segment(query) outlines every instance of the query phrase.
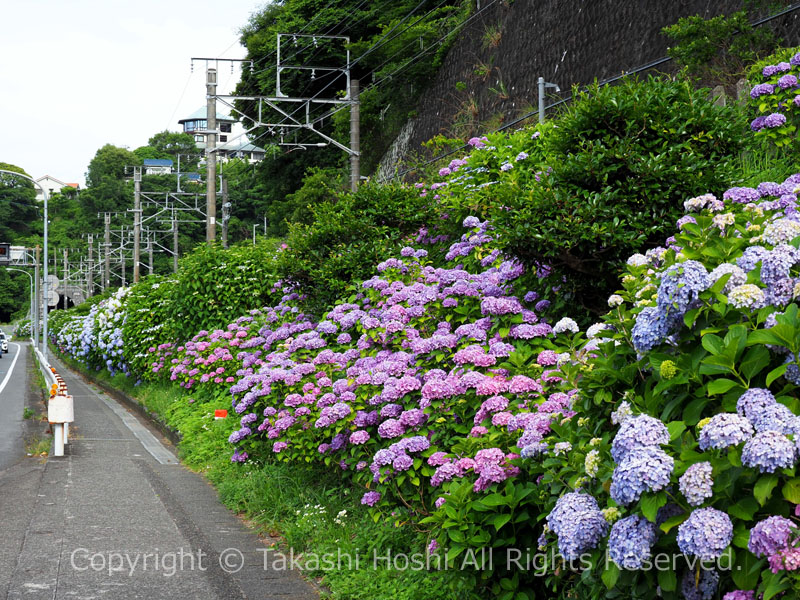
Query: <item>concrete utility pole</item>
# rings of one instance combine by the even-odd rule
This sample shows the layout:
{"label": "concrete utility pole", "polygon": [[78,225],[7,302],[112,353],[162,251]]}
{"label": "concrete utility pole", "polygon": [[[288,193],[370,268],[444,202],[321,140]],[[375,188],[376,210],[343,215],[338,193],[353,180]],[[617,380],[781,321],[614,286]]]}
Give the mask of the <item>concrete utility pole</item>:
{"label": "concrete utility pole", "polygon": [[67,298],[69,294],[69,287],[68,278],[69,274],[68,265],[68,250],[64,248],[63,253],[63,270],[62,275],[63,279],[64,301],[64,309],[67,309]]}
{"label": "concrete utility pole", "polygon": [[222,194],[222,240],[223,248],[228,248],[228,223],[230,219],[230,210],[231,206],[228,200],[228,180],[223,178],[221,182]]}
{"label": "concrete utility pole", "polygon": [[34,293],[35,297],[34,304],[34,313],[32,317],[33,325],[34,339],[38,345],[39,335],[40,309],[41,305],[40,290],[40,246],[35,246],[35,270],[34,279],[35,283],[34,288]]}
{"label": "concrete utility pole", "polygon": [[206,235],[207,243],[211,244],[215,240],[216,226],[216,154],[215,150],[216,142],[216,101],[217,71],[213,68],[207,68],[207,132],[206,136],[207,188],[207,230]]}
{"label": "concrete utility pole", "polygon": [[105,252],[104,261],[104,270],[102,290],[104,291],[110,287],[110,256],[111,248],[110,233],[111,213],[104,213],[104,222],[105,226],[104,239],[104,248]]}
{"label": "concrete utility pole", "polygon": [[178,222],[177,222],[175,210],[173,208],[172,213],[172,221],[173,243],[173,272],[176,273],[178,272],[178,263],[179,241]]}
{"label": "concrete utility pole", "polygon": [[351,111],[350,120],[351,129],[350,134],[350,141],[351,187],[351,191],[356,193],[360,180],[360,115],[359,92],[359,80],[353,78],[350,82],[350,96],[352,104],[350,106]]}
{"label": "concrete utility pole", "polygon": [[93,268],[94,270],[93,253],[93,234],[88,234],[88,260],[87,283],[87,298],[94,295]]}
{"label": "concrete utility pole", "polygon": [[140,166],[134,166],[134,233],[133,280],[134,283],[138,283],[140,276],[140,244],[141,222],[141,185],[142,171]]}
{"label": "concrete utility pole", "polygon": [[151,275],[153,274],[153,241],[152,237],[148,234],[147,243],[147,247],[149,262],[148,266],[149,270],[148,274]]}

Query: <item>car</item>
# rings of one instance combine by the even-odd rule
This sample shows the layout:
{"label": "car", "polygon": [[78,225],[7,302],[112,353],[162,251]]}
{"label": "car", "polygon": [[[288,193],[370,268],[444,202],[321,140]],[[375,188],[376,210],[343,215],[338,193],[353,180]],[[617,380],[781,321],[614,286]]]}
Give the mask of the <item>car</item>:
{"label": "car", "polygon": [[2,353],[8,353],[8,340],[6,335],[4,332],[0,332],[0,351],[2,351]]}

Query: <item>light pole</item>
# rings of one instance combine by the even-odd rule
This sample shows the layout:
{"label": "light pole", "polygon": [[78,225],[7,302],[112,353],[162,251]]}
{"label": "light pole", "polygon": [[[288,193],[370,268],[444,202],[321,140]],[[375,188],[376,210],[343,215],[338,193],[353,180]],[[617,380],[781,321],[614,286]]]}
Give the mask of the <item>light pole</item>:
{"label": "light pole", "polygon": [[40,350],[47,365],[48,308],[49,298],[48,266],[48,191],[40,184],[28,175],[22,174],[17,172],[0,169],[0,173],[21,177],[30,181],[42,191],[44,206],[44,229],[43,252],[44,256],[43,261],[43,294],[44,300],[42,304],[43,316],[42,341]]}
{"label": "light pole", "polygon": [[34,328],[34,321],[38,315],[34,314],[37,312],[34,307],[34,300],[35,302],[34,291],[33,276],[28,272],[21,269],[10,267],[6,267],[6,271],[15,271],[24,273],[30,278],[30,305],[31,323],[31,333],[35,347],[38,343],[38,339],[34,339],[34,332],[36,332],[36,338],[38,338],[38,325]]}
{"label": "light pole", "polygon": [[545,88],[551,87],[555,89],[556,93],[560,93],[560,87],[553,83],[545,82],[544,77],[538,77],[538,97],[539,119],[539,123],[544,123],[545,117],[545,107],[544,103],[545,97]]}

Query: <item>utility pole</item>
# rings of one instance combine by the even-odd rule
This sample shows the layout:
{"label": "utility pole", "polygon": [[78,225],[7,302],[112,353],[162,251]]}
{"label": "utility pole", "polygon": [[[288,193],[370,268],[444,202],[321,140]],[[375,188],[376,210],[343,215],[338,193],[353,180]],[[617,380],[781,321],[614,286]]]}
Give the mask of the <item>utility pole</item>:
{"label": "utility pole", "polygon": [[67,302],[67,298],[69,294],[68,279],[68,250],[64,248],[63,253],[63,270],[62,275],[63,279],[64,299],[64,309],[68,309]]}
{"label": "utility pole", "polygon": [[134,240],[133,273],[133,283],[138,283],[140,276],[139,261],[140,263],[140,243],[141,221],[141,185],[142,171],[140,166],[134,166],[134,232],[133,230]]}
{"label": "utility pole", "polygon": [[215,240],[216,226],[216,154],[215,150],[216,140],[216,101],[217,71],[213,68],[207,68],[207,123],[206,146],[207,179],[206,183],[207,189],[207,225],[206,240],[209,245]]}
{"label": "utility pole", "polygon": [[222,240],[223,248],[228,248],[228,223],[230,219],[230,211],[231,205],[228,199],[228,180],[223,178],[221,182],[222,194]]}
{"label": "utility pole", "polygon": [[39,335],[40,309],[41,305],[40,290],[40,246],[35,246],[35,272],[34,277],[35,285],[34,294],[35,298],[34,303],[34,312],[32,320],[33,322],[34,340],[38,345]]}
{"label": "utility pole", "polygon": [[148,234],[147,243],[147,247],[149,262],[149,275],[153,275],[153,241],[152,237]]}
{"label": "utility pole", "polygon": [[176,217],[175,209],[173,207],[172,214],[172,221],[173,243],[173,272],[177,274],[178,268],[178,254],[179,248],[178,244],[179,240],[178,223]]}
{"label": "utility pole", "polygon": [[104,291],[110,287],[110,254],[111,250],[110,233],[111,213],[104,213],[104,222],[105,226],[104,239],[104,248],[105,252],[104,261],[104,272],[102,290]]}
{"label": "utility pole", "polygon": [[350,96],[352,104],[350,105],[351,119],[350,143],[351,189],[352,192],[356,192],[360,181],[360,115],[359,92],[359,80],[353,78],[350,82]]}
{"label": "utility pole", "polygon": [[87,298],[94,295],[93,285],[94,287],[93,278],[93,270],[94,266],[93,257],[93,234],[88,234],[88,261],[87,284]]}

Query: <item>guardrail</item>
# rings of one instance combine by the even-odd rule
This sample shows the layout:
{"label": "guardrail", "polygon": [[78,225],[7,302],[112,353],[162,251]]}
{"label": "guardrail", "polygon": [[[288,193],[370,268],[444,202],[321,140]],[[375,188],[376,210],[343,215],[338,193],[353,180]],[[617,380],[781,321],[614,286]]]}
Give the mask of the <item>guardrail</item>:
{"label": "guardrail", "polygon": [[68,444],[69,424],[74,421],[74,406],[73,397],[68,394],[67,384],[55,368],[49,365],[38,348],[34,348],[41,370],[47,382],[49,391],[48,410],[48,420],[52,427],[54,438],[54,456],[64,456],[64,446]]}

